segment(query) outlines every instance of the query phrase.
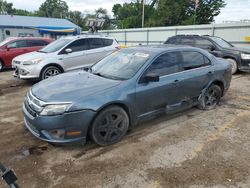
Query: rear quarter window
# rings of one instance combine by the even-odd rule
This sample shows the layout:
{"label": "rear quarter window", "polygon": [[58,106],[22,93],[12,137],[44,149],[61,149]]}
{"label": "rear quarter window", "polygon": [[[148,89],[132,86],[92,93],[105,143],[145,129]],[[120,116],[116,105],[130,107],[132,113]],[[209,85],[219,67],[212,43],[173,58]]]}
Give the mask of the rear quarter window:
{"label": "rear quarter window", "polygon": [[104,47],[105,46],[111,46],[113,44],[113,40],[111,39],[102,39]]}
{"label": "rear quarter window", "polygon": [[104,47],[103,40],[100,38],[91,38],[90,37],[89,42],[90,49],[92,49]]}
{"label": "rear quarter window", "polygon": [[188,70],[202,67],[206,66],[211,65],[211,62],[206,56],[199,52],[193,51],[183,51],[182,53],[181,51],[182,59],[182,66],[183,70]]}

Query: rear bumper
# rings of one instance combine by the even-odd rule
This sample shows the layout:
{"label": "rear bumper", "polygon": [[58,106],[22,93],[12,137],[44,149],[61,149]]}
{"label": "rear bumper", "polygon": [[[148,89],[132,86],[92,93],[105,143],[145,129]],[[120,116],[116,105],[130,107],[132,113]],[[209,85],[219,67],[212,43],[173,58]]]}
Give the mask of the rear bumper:
{"label": "rear bumper", "polygon": [[[65,143],[80,142],[85,143],[87,135],[88,129],[95,115],[95,112],[90,110],[84,110],[75,112],[65,113],[61,115],[53,116],[42,116],[36,115],[34,116],[29,113],[25,105],[23,105],[24,123],[27,128],[32,134],[32,135],[41,140],[52,143],[58,143],[62,144]],[[63,131],[63,136],[59,138],[54,136],[52,132],[59,131]],[[67,134],[69,133],[79,133],[77,134]]]}

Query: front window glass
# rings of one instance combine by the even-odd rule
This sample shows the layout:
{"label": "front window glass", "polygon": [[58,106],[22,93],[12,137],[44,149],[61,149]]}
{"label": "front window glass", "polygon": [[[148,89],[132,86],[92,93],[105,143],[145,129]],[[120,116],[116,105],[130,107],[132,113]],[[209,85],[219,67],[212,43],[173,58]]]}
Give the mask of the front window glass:
{"label": "front window glass", "polygon": [[228,48],[233,47],[233,45],[226,41],[221,38],[217,37],[209,37],[214,41],[220,46],[223,48]]}
{"label": "front window glass", "polygon": [[55,41],[46,46],[40,50],[38,51],[41,52],[46,53],[50,53],[55,52],[59,50],[71,41],[71,39],[59,39]]}
{"label": "front window glass", "polygon": [[180,61],[181,63],[180,57],[180,53],[178,52],[168,52],[158,57],[152,64],[149,68],[147,72],[148,73],[153,73],[158,75],[161,76],[172,74],[181,71],[180,68]]}
{"label": "front window glass", "polygon": [[124,80],[132,78],[148,59],[149,59],[150,55],[146,53],[138,51],[128,50],[124,50],[116,52],[115,52],[105,58],[96,64],[91,68],[92,73],[101,76],[112,79]]}

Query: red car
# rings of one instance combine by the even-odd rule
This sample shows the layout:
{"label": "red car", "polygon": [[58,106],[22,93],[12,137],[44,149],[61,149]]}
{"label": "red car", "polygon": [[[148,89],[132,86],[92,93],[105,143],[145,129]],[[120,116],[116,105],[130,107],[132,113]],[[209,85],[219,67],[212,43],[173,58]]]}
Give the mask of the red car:
{"label": "red car", "polygon": [[8,38],[1,42],[0,43],[0,71],[4,68],[11,68],[11,63],[13,58],[19,55],[30,52],[39,50],[40,49],[44,46],[48,44],[53,41],[53,39],[45,38],[30,38],[22,37],[16,38],[10,37],[12,38]]}

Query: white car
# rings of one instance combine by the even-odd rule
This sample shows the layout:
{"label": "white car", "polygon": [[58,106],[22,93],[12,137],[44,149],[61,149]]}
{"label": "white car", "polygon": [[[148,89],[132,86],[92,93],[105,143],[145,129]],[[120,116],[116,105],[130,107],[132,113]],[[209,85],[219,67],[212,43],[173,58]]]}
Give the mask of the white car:
{"label": "white car", "polygon": [[64,72],[82,68],[87,67],[99,61],[109,54],[116,50],[120,49],[120,46],[114,38],[109,37],[105,37],[94,35],[82,35],[78,36],[74,36],[62,38],[55,41],[46,46],[39,51],[33,52],[18,56],[12,60],[12,67],[16,69],[13,76],[22,79],[37,79],[42,80],[56,75]]}

